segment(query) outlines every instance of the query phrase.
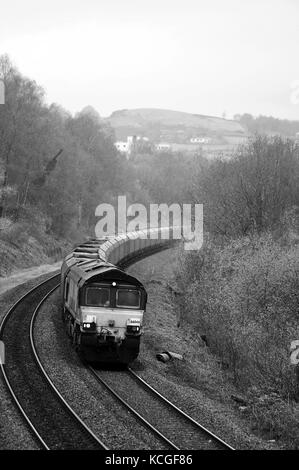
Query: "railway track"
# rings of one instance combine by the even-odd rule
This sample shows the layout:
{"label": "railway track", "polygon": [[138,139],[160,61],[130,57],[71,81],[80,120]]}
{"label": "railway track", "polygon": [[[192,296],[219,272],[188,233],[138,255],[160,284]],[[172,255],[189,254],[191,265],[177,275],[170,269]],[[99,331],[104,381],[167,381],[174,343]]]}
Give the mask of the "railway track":
{"label": "railway track", "polygon": [[3,319],[0,328],[0,339],[4,342],[6,349],[6,365],[1,364],[2,373],[13,400],[18,408],[24,420],[29,427],[40,448],[45,449],[77,449],[86,450],[107,449],[104,443],[100,441],[63,398],[50,379],[44,369],[37,354],[34,342],[33,331],[34,322],[40,308],[54,290],[58,287],[57,282],[59,278],[58,273],[30,290],[11,307]]}
{"label": "railway track", "polygon": [[[0,339],[5,342],[7,363],[4,365],[0,364],[5,381],[15,403],[35,438],[41,448],[48,449],[108,449],[104,443],[94,434],[69,405],[57,389],[46,372],[39,358],[35,345],[33,330],[36,318],[41,307],[58,286],[58,273],[36,286],[28,292],[11,307],[0,324]],[[103,386],[148,430],[163,443],[164,448],[179,450],[212,449],[235,450],[231,446],[192,418],[167,399],[129,368],[124,371],[99,370],[87,365],[90,371],[99,383]],[[130,257],[122,267],[127,267],[135,262],[134,257]]]}
{"label": "railway track", "polygon": [[[98,371],[89,365],[86,364],[86,366],[99,383],[105,387],[125,408],[129,410],[130,413],[134,415],[135,418],[141,422],[144,427],[145,427],[161,441],[168,449],[172,449],[179,450],[176,444],[169,439],[152,424],[141,414],[120,395],[107,381],[108,380],[103,379]],[[116,378],[118,375],[116,372]]]}
{"label": "railway track", "polygon": [[212,442],[218,446],[223,449],[230,450],[236,450],[226,442],[212,432],[207,428],[194,419],[174,404],[160,393],[143,379],[138,375],[130,368],[128,368],[128,373],[148,391],[159,399],[173,410],[179,415],[193,425],[195,429],[196,429],[201,433],[207,437],[209,443]]}
{"label": "railway track", "polygon": [[116,371],[97,369],[87,364],[90,371],[99,383],[103,386],[138,419],[167,445],[172,449],[194,450],[198,449],[219,450],[234,450],[234,448],[192,418],[167,399],[129,368],[124,371]]}

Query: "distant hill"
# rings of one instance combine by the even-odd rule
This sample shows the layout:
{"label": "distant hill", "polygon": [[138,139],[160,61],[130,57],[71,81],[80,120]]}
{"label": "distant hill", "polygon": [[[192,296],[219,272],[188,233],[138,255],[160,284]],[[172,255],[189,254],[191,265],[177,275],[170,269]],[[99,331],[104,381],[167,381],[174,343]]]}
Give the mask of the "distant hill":
{"label": "distant hill", "polygon": [[118,140],[123,140],[129,135],[139,135],[148,137],[154,141],[167,141],[180,143],[187,142],[190,138],[203,135],[219,140],[234,136],[245,137],[246,132],[242,125],[237,121],[214,117],[177,111],[149,108],[142,108],[138,109],[132,109],[120,110],[113,112],[111,116],[104,119],[111,125],[114,130]]}

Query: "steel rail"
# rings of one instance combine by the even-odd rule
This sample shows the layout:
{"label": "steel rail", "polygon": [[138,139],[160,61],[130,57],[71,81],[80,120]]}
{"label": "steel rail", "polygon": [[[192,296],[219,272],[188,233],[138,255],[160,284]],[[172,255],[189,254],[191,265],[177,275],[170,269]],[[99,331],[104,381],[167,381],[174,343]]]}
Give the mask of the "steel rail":
{"label": "steel rail", "polygon": [[196,427],[205,433],[215,441],[220,444],[224,447],[230,450],[236,450],[232,446],[227,443],[211,431],[202,425],[181,409],[174,404],[143,379],[137,374],[128,366],[128,372],[147,389],[154,395],[156,396],[179,414],[185,418],[190,422]]}
{"label": "steel rail", "polygon": [[34,339],[34,325],[38,314],[42,306],[50,296],[53,292],[59,288],[60,284],[59,284],[53,288],[45,295],[36,308],[33,313],[30,324],[30,342],[33,355],[36,362],[41,373],[47,382],[49,386],[53,392],[59,399],[68,412],[90,437],[104,450],[110,450],[94,433],[84,422],[79,416],[71,407],[64,398],[54,384],[50,378],[42,364],[36,349],[36,345]]}
{"label": "steel rail", "polygon": [[[7,387],[13,399],[13,400],[24,419],[38,441],[45,450],[50,450],[46,443],[41,436],[36,428],[33,424],[23,408],[15,393],[6,373],[5,365],[0,360],[0,366],[3,377]],[[16,308],[30,295],[35,291],[49,282],[59,276],[59,274],[56,274],[38,284],[28,291],[15,302],[9,309],[6,313],[1,322],[0,327],[0,339],[2,339],[5,326],[9,318],[13,313]]]}
{"label": "steel rail", "polygon": [[96,379],[99,382],[125,407],[146,427],[148,428],[155,434],[164,442],[173,449],[180,450],[176,445],[165,436],[142,416],[130,405],[126,401],[101,377],[99,375],[93,367],[89,365],[86,366]]}

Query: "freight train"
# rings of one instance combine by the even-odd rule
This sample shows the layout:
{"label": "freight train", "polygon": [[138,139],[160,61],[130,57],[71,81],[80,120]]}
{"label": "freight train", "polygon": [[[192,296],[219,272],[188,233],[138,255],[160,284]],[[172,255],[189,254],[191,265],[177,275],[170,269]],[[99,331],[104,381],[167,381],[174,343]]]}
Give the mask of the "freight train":
{"label": "freight train", "polygon": [[172,244],[171,240],[163,239],[163,229],[151,229],[151,239],[148,231],[132,232],[128,234],[102,239],[92,239],[76,247],[73,252],[64,259],[61,270],[61,287],[62,317],[66,330],[76,351],[88,361],[116,362],[128,364],[138,356],[143,326],[143,319],[147,301],[147,294],[143,285],[139,280],[120,269],[119,265],[125,265],[132,258],[142,257],[168,247]]}

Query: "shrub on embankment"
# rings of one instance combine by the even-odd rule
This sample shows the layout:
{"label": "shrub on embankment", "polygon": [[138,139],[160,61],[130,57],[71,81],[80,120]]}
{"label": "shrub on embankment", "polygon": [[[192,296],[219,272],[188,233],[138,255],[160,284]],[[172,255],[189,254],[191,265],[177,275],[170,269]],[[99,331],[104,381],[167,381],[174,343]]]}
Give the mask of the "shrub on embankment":
{"label": "shrub on embankment", "polygon": [[177,276],[177,281],[183,294],[181,301],[181,321],[190,322],[200,333],[205,335],[211,351],[219,356],[223,365],[232,376],[235,382],[247,395],[255,421],[260,429],[270,432],[271,436],[280,437],[297,437],[299,446],[299,411],[296,418],[296,402],[299,398],[299,387],[294,368],[290,364],[289,355],[290,341],[299,338],[299,246],[296,242],[276,241],[270,234],[231,241],[223,246],[209,241],[199,253],[183,254]]}
{"label": "shrub on embankment", "polygon": [[1,223],[4,218],[0,219],[0,277],[10,275],[13,271],[46,263],[51,263],[60,260],[72,248],[73,244],[71,241],[56,236],[52,233],[48,233],[46,229],[46,221],[44,216],[38,212],[33,210],[27,218],[23,217],[16,222],[14,222],[9,219],[5,219],[6,224]]}

